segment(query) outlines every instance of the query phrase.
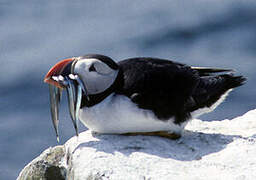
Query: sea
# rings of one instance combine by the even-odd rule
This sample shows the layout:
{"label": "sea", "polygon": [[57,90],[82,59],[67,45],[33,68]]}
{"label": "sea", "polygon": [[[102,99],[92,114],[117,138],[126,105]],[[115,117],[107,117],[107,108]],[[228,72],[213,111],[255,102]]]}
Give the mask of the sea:
{"label": "sea", "polygon": [[[7,180],[15,180],[23,167],[36,157],[48,147],[63,144],[70,138],[76,135],[68,112],[67,99],[64,95],[61,105],[60,116],[60,143],[57,143],[51,120],[50,111],[48,85],[43,82],[44,76],[53,65],[62,59],[92,53],[97,53],[109,56],[116,61],[132,57],[153,57],[164,58],[195,66],[226,68],[236,69],[236,75],[244,75],[248,79],[245,85],[232,91],[227,99],[213,112],[199,117],[206,121],[219,121],[240,116],[256,107],[256,0],[241,1],[233,0],[196,0],[192,1],[178,0],[133,0],[129,1],[101,0],[96,1],[82,0],[69,1],[65,0],[46,1],[32,0],[0,0],[0,179]],[[80,132],[87,129],[80,125]]]}

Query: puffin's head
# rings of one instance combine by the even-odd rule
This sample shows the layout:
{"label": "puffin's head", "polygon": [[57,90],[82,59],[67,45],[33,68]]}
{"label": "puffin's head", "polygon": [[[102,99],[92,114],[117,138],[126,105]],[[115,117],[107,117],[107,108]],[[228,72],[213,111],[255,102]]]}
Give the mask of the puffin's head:
{"label": "puffin's head", "polygon": [[108,89],[115,81],[117,77],[119,69],[117,64],[110,58],[106,56],[94,54],[82,56],[63,60],[59,62],[51,68],[44,78],[44,82],[48,83],[50,88],[50,92],[51,112],[53,122],[56,133],[58,140],[58,133],[59,103],[62,89],[67,89],[68,100],[70,113],[77,135],[78,135],[77,125],[79,110],[81,105],[82,93],[89,101],[89,95],[92,95],[101,93]]}
{"label": "puffin's head", "polygon": [[114,82],[117,76],[118,72],[118,65],[110,58],[106,56],[95,54],[88,55],[82,56],[63,60],[59,62],[51,68],[45,77],[44,82],[51,84],[60,88],[64,88],[66,87],[65,83],[61,82],[62,78],[68,77],[72,75],[79,77],[83,84],[83,85],[87,92],[83,92],[89,95],[97,94],[104,91],[111,86]]}

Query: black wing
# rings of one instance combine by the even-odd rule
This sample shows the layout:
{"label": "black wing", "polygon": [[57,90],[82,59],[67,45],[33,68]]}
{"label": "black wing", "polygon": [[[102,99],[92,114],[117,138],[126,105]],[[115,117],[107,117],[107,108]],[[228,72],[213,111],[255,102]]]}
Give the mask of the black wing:
{"label": "black wing", "polygon": [[173,116],[175,119],[175,123],[180,123],[185,121],[190,117],[190,113],[200,108],[210,107],[219,100],[222,95],[230,89],[243,85],[246,79],[242,76],[235,76],[232,74],[226,74],[214,75],[214,73],[224,73],[232,70],[227,69],[205,68],[194,68],[172,61],[153,58],[135,58],[122,61],[117,64],[119,64],[123,82],[117,92],[128,97],[141,108],[152,110],[159,119],[163,120],[167,120]]}
{"label": "black wing", "polygon": [[182,122],[189,118],[190,114],[187,110],[187,106],[192,106],[193,100],[192,102],[191,97],[198,83],[200,78],[197,71],[193,70],[188,66],[178,63],[172,61],[152,58],[134,58],[122,61],[118,63],[122,74],[122,86],[118,89],[117,93],[125,95],[128,97],[141,108],[145,109],[149,109],[153,111],[158,118],[162,120],[166,120],[172,117],[175,117],[177,123]]}

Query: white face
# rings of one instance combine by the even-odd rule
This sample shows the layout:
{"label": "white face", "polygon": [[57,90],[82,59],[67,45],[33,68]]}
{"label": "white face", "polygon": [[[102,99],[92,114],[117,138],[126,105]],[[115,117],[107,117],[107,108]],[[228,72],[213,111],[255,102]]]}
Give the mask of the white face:
{"label": "white face", "polygon": [[111,86],[114,82],[117,76],[119,70],[115,70],[109,67],[108,65],[97,59],[89,58],[91,59],[79,59],[74,66],[74,74],[78,74],[81,79],[86,87],[87,90],[89,95],[96,94],[103,92]]}

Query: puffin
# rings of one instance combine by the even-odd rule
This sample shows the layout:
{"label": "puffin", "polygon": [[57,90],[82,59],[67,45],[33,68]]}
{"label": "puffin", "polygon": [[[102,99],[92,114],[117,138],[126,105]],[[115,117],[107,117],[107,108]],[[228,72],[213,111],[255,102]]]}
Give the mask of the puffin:
{"label": "puffin", "polygon": [[51,68],[44,78],[44,82],[49,84],[51,112],[52,119],[58,142],[59,140],[58,123],[59,125],[59,106],[61,99],[62,91],[66,89],[68,100],[68,104],[70,115],[77,135],[78,137],[78,121],[80,120],[87,128],[93,132],[103,134],[144,135],[165,137],[171,139],[175,139],[180,138],[185,127],[190,120],[206,113],[213,111],[226,97],[231,90],[244,84],[247,79],[240,75],[238,76],[234,75],[234,70],[229,69],[202,67],[194,67],[167,59],[154,58],[150,57],[138,57],[126,59],[116,62],[109,57],[98,54],[87,54],[87,55],[65,59],[59,62]]}

